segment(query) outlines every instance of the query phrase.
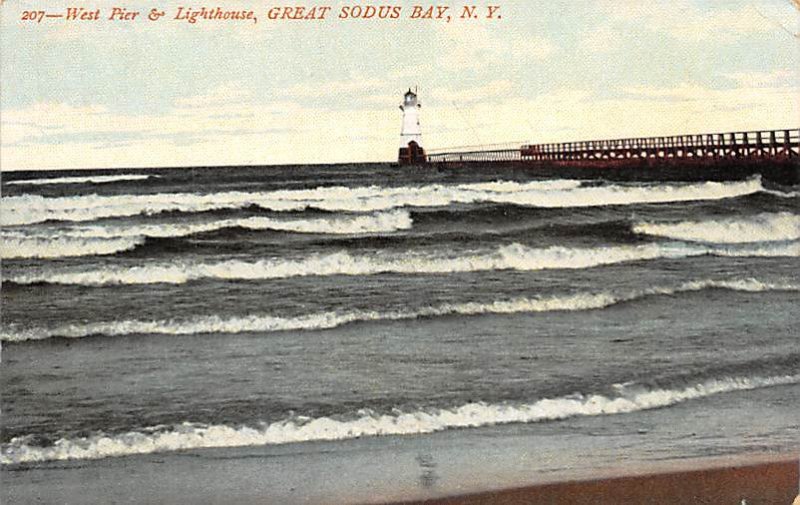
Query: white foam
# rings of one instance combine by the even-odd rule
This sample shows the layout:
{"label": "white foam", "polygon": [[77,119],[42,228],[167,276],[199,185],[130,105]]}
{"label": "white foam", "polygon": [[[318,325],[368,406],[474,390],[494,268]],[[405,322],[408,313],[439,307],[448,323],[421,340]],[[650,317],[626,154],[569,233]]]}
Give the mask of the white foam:
{"label": "white foam", "polygon": [[106,238],[135,236],[156,237],[180,237],[205,232],[235,227],[257,230],[270,230],[317,234],[346,234],[387,233],[402,230],[410,229],[413,223],[408,211],[396,210],[388,212],[379,212],[371,214],[352,214],[327,217],[294,219],[288,218],[279,219],[259,216],[254,217],[219,220],[195,223],[173,223],[118,226],[76,226],[61,228],[56,232],[60,235],[65,234],[73,236]]}
{"label": "white foam", "polygon": [[120,434],[99,434],[86,437],[58,439],[52,447],[40,447],[27,445],[28,437],[17,437],[3,445],[0,460],[4,465],[59,460],[82,460],[207,448],[256,446],[316,441],[344,440],[362,437],[421,434],[457,429],[516,423],[531,423],[558,420],[573,417],[623,414],[664,407],[719,394],[800,383],[800,374],[768,377],[735,377],[709,380],[681,388],[644,390],[633,387],[620,387],[616,396],[577,394],[519,404],[493,404],[481,402],[468,403],[454,408],[436,408],[407,412],[396,409],[389,415],[363,410],[350,419],[325,417],[316,418],[294,417],[269,424],[263,423],[253,426],[206,425],[187,422],[168,428],[156,427]]}
{"label": "white foam", "polygon": [[63,236],[52,238],[28,237],[12,237],[0,235],[2,239],[0,246],[0,255],[3,259],[24,258],[55,258],[113,254],[132,249],[145,242],[143,237],[126,237],[106,239],[99,239]]}
{"label": "white foam", "polygon": [[800,192],[796,191],[783,192],[776,190],[764,189],[763,192],[775,196],[782,198],[788,198],[786,199],[796,198],[800,197]]}
{"label": "white foam", "polygon": [[539,191],[513,193],[496,197],[492,201],[500,203],[509,203],[528,206],[558,208],[565,207],[585,207],[605,205],[621,205],[725,199],[755,193],[763,189],[760,179],[756,178],[747,181],[733,182],[709,182],[679,185],[668,184],[652,185],[633,185],[629,186],[615,185],[584,187],[566,191],[539,192]]}
{"label": "white foam", "polygon": [[709,249],[679,244],[655,244],[586,248],[569,248],[557,246],[546,248],[532,248],[515,243],[486,252],[453,256],[412,252],[393,254],[382,252],[365,255],[354,255],[345,251],[323,255],[314,255],[297,260],[273,259],[252,262],[237,260],[230,260],[214,263],[193,263],[177,262],[127,267],[105,266],[92,270],[43,271],[8,277],[10,281],[23,284],[40,282],[89,285],[170,283],[181,284],[194,280],[207,278],[231,280],[255,280],[285,278],[302,276],[369,275],[382,273],[421,274],[472,272],[494,270],[511,270],[530,271],[550,269],[579,269],[625,262],[663,258],[679,258],[707,254]]}
{"label": "white foam", "polygon": [[332,328],[356,322],[399,320],[452,315],[468,315],[530,313],[561,311],[578,311],[599,309],[648,296],[677,294],[714,288],[748,292],[779,291],[800,291],[800,285],[787,283],[770,283],[750,278],[727,280],[703,280],[687,282],[677,287],[657,287],[625,293],[602,292],[598,293],[580,293],[537,298],[521,298],[481,303],[444,304],[411,311],[394,311],[386,312],[370,311],[326,312],[290,318],[261,315],[253,315],[238,317],[202,316],[187,320],[158,320],[154,321],[132,320],[104,322],[56,327],[51,329],[39,328],[16,331],[7,328],[0,333],[0,341],[13,342],[45,339],[54,337],[71,338],[80,338],[93,335],[117,336],[141,334],[181,335],[204,334],[233,334],[249,332],[271,332],[293,330],[318,330]]}
{"label": "white foam", "polygon": [[255,205],[274,211],[304,210],[310,207],[331,211],[374,212],[403,207],[441,207],[456,203],[494,202],[539,207],[574,207],[701,200],[729,198],[757,192],[763,189],[759,178],[746,181],[721,183],[717,182],[677,185],[666,184],[654,185],[582,187],[580,182],[568,180],[536,181],[524,183],[502,182],[450,185],[437,184],[418,187],[324,187],[307,190],[288,190],[252,193],[242,192],[227,192],[203,195],[188,193],[100,196],[94,195],[48,198],[37,195],[25,195],[2,198],[3,211],[2,220],[3,225],[32,224],[48,220],[71,221],[87,221],[103,218],[150,214],[168,211],[198,212],[216,209],[234,209]]}
{"label": "white foam", "polygon": [[632,230],[636,233],[688,241],[714,243],[743,243],[777,241],[788,241],[800,239],[800,216],[786,212],[780,213],[767,213],[746,217],[733,217],[714,220],[690,221],[684,221],[672,223],[651,223],[647,222],[635,224]]}
{"label": "white foam", "polygon": [[50,178],[45,178],[9,181],[5,184],[10,185],[38,185],[61,184],[96,183],[104,183],[120,181],[130,181],[143,180],[159,176],[149,175],[140,175],[128,174],[126,175],[90,176],[80,177],[82,176]]}
{"label": "white foam", "polygon": [[730,246],[722,247],[718,246],[714,248],[712,254],[725,257],[800,257],[800,241],[793,241],[784,243],[780,242],[754,245],[750,244],[738,247]]}
{"label": "white foam", "polygon": [[146,237],[181,237],[199,233],[234,227],[239,227],[254,230],[271,230],[315,234],[344,234],[351,235],[377,233],[388,233],[412,228],[412,220],[408,211],[396,210],[395,211],[305,219],[279,219],[264,217],[254,217],[195,223],[141,224],[121,226],[82,226],[52,227],[28,230],[11,229],[0,232],[3,243],[0,247],[1,258],[55,258],[59,257],[110,254],[130,249],[144,242]]}
{"label": "white foam", "polygon": [[44,269],[31,273],[8,276],[6,280],[21,284],[44,283],[96,286],[109,285],[164,284],[182,284],[199,279],[245,280],[262,280],[310,276],[361,276],[385,273],[402,274],[439,274],[506,270],[529,271],[556,269],[580,269],[636,261],[663,259],[678,259],[706,255],[729,257],[800,257],[800,242],[796,242],[737,246],[706,246],[677,243],[656,243],[634,246],[614,246],[587,248],[571,248],[556,246],[545,248],[533,248],[516,243],[503,246],[491,251],[455,256],[442,253],[390,253],[382,251],[375,253],[355,255],[345,251],[322,255],[314,255],[299,259],[269,259],[257,261],[228,260],[214,263],[188,262],[155,263],[138,266],[102,266],[93,270],[81,269]]}
{"label": "white foam", "polygon": [[[792,283],[783,283],[767,282],[752,278],[744,279],[714,280],[708,280],[690,281],[682,284],[674,293],[696,291],[708,289],[725,289],[734,291],[753,292],[778,291],[800,291],[800,284]],[[668,289],[660,292],[659,288],[652,288],[644,291],[649,294],[671,294]]]}

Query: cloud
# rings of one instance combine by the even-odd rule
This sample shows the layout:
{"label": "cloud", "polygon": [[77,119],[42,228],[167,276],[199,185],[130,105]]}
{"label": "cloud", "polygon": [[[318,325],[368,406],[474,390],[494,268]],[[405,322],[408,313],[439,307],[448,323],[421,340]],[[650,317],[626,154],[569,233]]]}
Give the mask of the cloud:
{"label": "cloud", "polygon": [[206,93],[201,94],[190,97],[183,97],[176,100],[175,105],[181,108],[204,107],[202,108],[229,105],[240,105],[243,103],[248,103],[252,100],[253,94],[251,90],[247,88],[245,84],[240,81],[232,81],[217,86]]}
{"label": "cloud", "polygon": [[797,109],[800,102],[794,86],[773,86],[753,85],[722,89],[715,89],[696,83],[682,83],[674,86],[631,86],[624,88],[624,92],[638,99],[644,98],[652,100],[657,100],[679,106],[687,104],[707,110],[734,110],[746,108],[753,112],[765,111],[775,105],[777,99],[784,99],[786,110]]}
{"label": "cloud", "polygon": [[740,86],[753,87],[768,87],[777,85],[788,86],[793,84],[797,86],[800,79],[800,73],[797,71],[792,71],[788,69],[780,69],[769,72],[741,72],[725,73],[724,76],[735,82]]}
{"label": "cloud", "polygon": [[[716,6],[712,9],[701,8],[701,4],[688,0],[675,0],[668,2],[642,2],[638,0],[599,0],[598,5],[609,19],[626,22],[631,26],[641,26],[650,31],[661,33],[680,40],[695,42],[717,40],[715,41],[729,42],[742,37],[771,32],[775,29],[773,24],[767,19],[762,11],[750,4],[735,6]],[[781,15],[784,11],[776,12],[769,11],[769,15]]]}
{"label": "cloud", "polygon": [[619,30],[610,26],[600,26],[584,35],[580,42],[579,47],[582,51],[592,53],[610,53],[618,51],[622,48],[622,35]]}
{"label": "cloud", "polygon": [[435,110],[428,109],[423,119],[435,134],[427,136],[429,146],[441,147],[486,144],[498,144],[511,141],[554,142],[588,140],[602,138],[621,138],[714,132],[744,131],[791,127],[800,115],[800,102],[793,87],[754,88],[742,87],[720,90],[697,84],[682,84],[675,86],[638,86],[628,88],[625,94],[614,97],[603,96],[586,89],[564,88],[540,95],[532,99],[514,98],[492,104],[478,102],[460,112],[444,106]]}
{"label": "cloud", "polygon": [[435,32],[441,51],[437,59],[437,67],[452,70],[462,70],[484,71],[502,66],[517,67],[521,65],[529,65],[533,62],[546,60],[558,50],[556,44],[547,37],[537,34],[524,34],[506,31],[485,25],[475,26],[465,29],[459,25],[443,25]]}
{"label": "cloud", "polygon": [[309,97],[318,98],[323,98],[343,95],[358,99],[369,96],[371,94],[389,88],[389,84],[385,80],[376,78],[366,78],[362,76],[354,76],[353,78],[347,79],[308,82],[299,84],[286,88],[281,91],[283,95],[295,98],[305,98]]}
{"label": "cloud", "polygon": [[661,98],[673,100],[702,100],[707,94],[708,89],[701,85],[692,83],[682,83],[676,86],[663,86],[641,85],[624,87],[622,92],[633,95],[650,98]]}
{"label": "cloud", "polygon": [[[587,3],[549,2],[533,7],[530,2],[510,0],[499,22],[377,24],[373,23],[279,24],[219,28],[176,21],[167,30],[145,23],[124,33],[93,28],[96,33],[64,32],[52,36],[75,40],[52,41],[45,31],[24,30],[9,16],[3,22],[13,43],[3,50],[2,169],[115,166],[325,162],[394,160],[399,131],[401,95],[408,86],[420,85],[423,134],[426,148],[517,141],[554,141],[590,138],[778,127],[796,125],[798,115],[797,47],[766,37],[777,29],[745,2],[602,0]],[[766,17],[797,16],[787,1],[753,3]],[[28,61],[47,61],[48,65],[26,66]]]}
{"label": "cloud", "polygon": [[432,90],[430,96],[436,100],[447,103],[457,102],[460,104],[467,104],[480,101],[495,99],[509,95],[515,87],[514,83],[508,80],[495,80],[481,86],[467,87],[463,87],[459,89],[443,88],[439,88]]}
{"label": "cloud", "polygon": [[[142,115],[115,112],[103,107],[73,107],[60,104],[40,104],[3,113],[3,169],[169,166],[310,163],[394,160],[401,117],[396,107],[396,97],[392,94],[390,104],[347,109],[304,106],[295,102],[226,104],[223,109],[230,116],[218,117],[218,108],[176,106],[161,114]],[[793,126],[800,115],[800,101],[793,86],[713,88],[697,83],[685,83],[674,86],[628,86],[620,96],[610,97],[582,88],[560,88],[528,99],[503,91],[514,84],[500,79],[481,88],[484,94],[496,89],[493,100],[469,100],[468,87],[439,90],[421,115],[424,146],[429,149],[468,145],[567,141],[691,133],[757,130]],[[200,96],[216,96],[215,89]],[[459,101],[457,108],[450,99]]]}
{"label": "cloud", "polygon": [[178,98],[170,109],[160,113],[143,114],[115,111],[103,106],[79,107],[58,103],[38,103],[31,106],[4,111],[2,118],[2,163],[5,170],[28,169],[197,165],[217,164],[325,162],[348,161],[362,157],[366,160],[392,159],[399,130],[399,112],[391,104],[381,108],[344,110],[305,106],[293,101],[255,102],[253,93],[232,82],[193,97]]}

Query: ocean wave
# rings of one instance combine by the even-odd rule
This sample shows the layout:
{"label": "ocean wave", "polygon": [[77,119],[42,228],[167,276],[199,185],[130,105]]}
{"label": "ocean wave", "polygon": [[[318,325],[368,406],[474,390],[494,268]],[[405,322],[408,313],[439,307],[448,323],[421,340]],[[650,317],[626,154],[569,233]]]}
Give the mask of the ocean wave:
{"label": "ocean wave", "polygon": [[717,246],[710,250],[709,254],[724,257],[762,257],[766,258],[773,257],[800,257],[800,241],[793,241],[784,243],[780,242],[775,243],[757,244],[759,245],[747,244],[741,247],[727,246]]}
{"label": "ocean wave", "polygon": [[308,276],[326,276],[341,275],[356,276],[386,273],[409,274],[434,274],[505,270],[531,271],[553,269],[579,269],[626,262],[667,258],[681,258],[709,254],[710,249],[680,244],[650,244],[635,246],[618,246],[587,248],[570,248],[557,246],[546,248],[533,248],[514,243],[487,252],[454,256],[439,254],[411,252],[403,254],[388,254],[383,252],[367,255],[356,255],[343,251],[322,255],[314,255],[297,260],[275,259],[255,261],[230,260],[214,263],[199,263],[177,262],[126,267],[106,266],[93,270],[57,271],[45,270],[33,273],[10,276],[6,279],[19,284],[43,283],[92,285],[169,283],[180,284],[199,279],[260,280]]}
{"label": "ocean wave", "polygon": [[0,257],[5,259],[18,258],[49,258],[112,254],[130,249],[145,242],[145,238],[162,238],[181,237],[229,228],[241,228],[253,230],[268,230],[315,234],[353,235],[376,233],[388,233],[411,228],[413,223],[409,211],[395,210],[396,211],[305,219],[278,219],[258,216],[238,219],[229,219],[198,223],[178,223],[117,226],[78,226],[31,230],[5,230],[0,233],[3,243],[0,247]]}
{"label": "ocean wave", "polygon": [[637,223],[632,227],[635,233],[694,242],[721,243],[743,243],[781,241],[790,241],[800,239],[800,216],[786,212],[780,213],[767,213],[746,217],[734,217],[715,220],[691,221],[684,221],[673,223],[657,223],[649,222]]}
{"label": "ocean wave", "polygon": [[153,175],[146,175],[124,174],[122,175],[92,176],[79,176],[51,178],[43,178],[20,180],[6,182],[7,185],[37,185],[60,184],[68,184],[91,183],[97,184],[121,181],[132,181],[143,180],[159,176]]}
{"label": "ocean wave", "polygon": [[800,383],[800,374],[765,377],[729,377],[710,380],[673,389],[641,389],[634,385],[618,388],[618,393],[612,396],[597,394],[574,394],[567,396],[540,399],[529,403],[500,403],[473,402],[450,408],[429,408],[406,412],[395,408],[390,414],[364,410],[350,416],[313,418],[297,416],[271,423],[259,423],[254,426],[209,425],[187,422],[169,427],[159,426],[120,434],[100,433],[85,437],[61,438],[51,446],[28,445],[32,437],[17,437],[2,446],[0,461],[3,465],[48,461],[100,459],[104,458],[208,448],[260,446],[315,441],[345,440],[363,437],[424,434],[449,430],[518,423],[533,423],[559,420],[574,417],[624,414],[665,407],[720,394]]}
{"label": "ocean wave", "polygon": [[796,198],[800,197],[800,191],[791,191],[785,192],[777,190],[767,189],[763,189],[763,192],[781,198],[785,198],[789,199]]}
{"label": "ocean wave", "polygon": [[746,181],[730,182],[709,182],[677,185],[673,184],[625,186],[621,185],[583,186],[579,181],[567,180],[537,181],[522,183],[502,182],[449,185],[436,184],[418,187],[323,187],[307,190],[285,190],[259,193],[229,192],[202,195],[189,193],[102,196],[94,195],[48,198],[37,195],[22,195],[3,198],[2,223],[7,226],[38,223],[50,220],[61,221],[88,221],[104,218],[154,214],[168,211],[199,212],[221,209],[239,209],[255,205],[271,211],[300,211],[311,208],[329,211],[362,212],[376,212],[405,207],[442,207],[457,203],[491,202],[526,206],[556,208],[723,199],[751,194],[762,190],[761,180],[757,178]]}
{"label": "ocean wave", "polygon": [[236,280],[262,280],[314,276],[360,276],[382,274],[440,274],[507,270],[528,271],[559,269],[581,269],[629,262],[662,259],[678,259],[707,255],[727,257],[800,257],[800,242],[784,243],[713,247],[680,243],[654,243],[642,245],[611,246],[588,248],[572,248],[557,246],[546,248],[533,248],[516,243],[502,246],[492,251],[453,256],[442,253],[387,253],[383,251],[370,254],[354,254],[344,251],[327,254],[318,254],[299,259],[271,259],[255,261],[229,260],[212,263],[178,261],[159,264],[154,263],[136,266],[105,266],[95,269],[56,270],[44,269],[37,272],[8,276],[6,280],[19,284],[47,283],[94,286],[152,284],[180,284],[203,279]]}
{"label": "ocean wave", "polygon": [[202,316],[187,320],[163,320],[157,321],[129,320],[63,326],[51,329],[29,329],[15,332],[8,328],[0,334],[0,341],[15,342],[46,339],[55,337],[68,338],[80,338],[94,335],[117,336],[141,334],[184,335],[217,333],[232,334],[251,332],[271,332],[295,330],[323,330],[358,322],[403,320],[454,315],[504,314],[594,310],[651,296],[668,295],[712,289],[723,289],[746,292],[783,291],[800,291],[800,285],[787,283],[771,283],[750,278],[727,280],[703,280],[687,282],[676,287],[657,287],[625,293],[602,292],[598,293],[581,293],[538,298],[521,298],[481,303],[444,304],[411,311],[393,311],[385,312],[371,311],[327,312],[287,318],[264,315],[253,315],[238,317]]}
{"label": "ocean wave", "polygon": [[41,259],[98,255],[108,255],[131,250],[145,242],[145,237],[125,237],[106,239],[98,239],[66,236],[51,238],[29,237],[12,237],[0,235],[2,242],[0,246],[0,257],[4,259],[35,258]]}
{"label": "ocean wave", "polygon": [[455,185],[451,186],[437,184],[419,187],[382,187],[378,186],[352,187],[335,186],[304,190],[281,190],[269,192],[226,192],[209,194],[173,193],[104,196],[94,195],[48,198],[37,195],[12,196],[3,199],[3,225],[31,224],[48,220],[63,221],[88,221],[102,218],[131,216],[142,214],[155,214],[168,211],[197,212],[224,209],[235,209],[255,206],[274,211],[301,211],[311,207],[327,211],[369,212],[382,211],[405,206],[438,206],[456,202],[475,202],[494,194],[504,194],[515,191],[531,191],[562,190],[581,186],[579,181],[555,180],[523,183],[503,182]]}

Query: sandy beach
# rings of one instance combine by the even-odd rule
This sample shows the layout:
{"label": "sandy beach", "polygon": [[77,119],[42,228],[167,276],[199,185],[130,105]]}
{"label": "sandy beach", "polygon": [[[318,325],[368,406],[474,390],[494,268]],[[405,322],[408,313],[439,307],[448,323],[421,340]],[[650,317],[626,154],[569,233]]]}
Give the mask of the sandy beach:
{"label": "sandy beach", "polygon": [[687,464],[693,469],[674,469],[652,474],[623,476],[545,484],[527,487],[437,499],[401,502],[405,504],[450,505],[489,504],[502,505],[536,504],[637,503],[660,504],[745,504],[750,505],[792,503],[798,492],[798,458],[791,458],[773,461],[764,461],[760,458],[744,459],[734,466],[720,466],[720,461],[709,461]]}
{"label": "sandy beach", "polygon": [[[798,455],[755,455],[706,458],[605,469],[566,470],[549,476],[534,469],[529,470],[527,478],[506,481],[489,466],[481,476],[474,472],[479,457],[463,462],[461,476],[452,479],[432,465],[416,457],[418,466],[403,464],[403,460],[412,459],[401,447],[394,456],[386,451],[386,445],[366,441],[355,451],[344,451],[340,454],[319,452],[320,447],[309,446],[301,453],[285,450],[248,449],[203,451],[181,454],[113,459],[103,462],[69,462],[32,467],[4,469],[2,477],[4,503],[220,504],[333,504],[460,505],[483,504],[501,505],[538,504],[695,504],[768,505],[791,504],[798,492]],[[418,452],[426,441],[418,439],[412,442]],[[499,485],[488,484],[494,474]]]}
{"label": "sandy beach", "polygon": [[[507,427],[444,432],[426,436],[364,438],[345,441],[186,451],[94,460],[50,462],[2,467],[2,503],[224,504],[228,503],[301,505],[316,504],[561,504],[582,503],[713,504],[790,504],[798,490],[798,453],[746,453],[709,457],[681,457],[661,448],[662,460],[648,456],[662,444],[639,444],[636,450],[628,449],[626,458],[610,436],[594,442],[592,452],[579,459],[574,451],[592,442],[591,438],[550,430],[539,434],[529,426],[521,426],[510,434]],[[600,426],[595,418],[582,421],[583,430]]]}

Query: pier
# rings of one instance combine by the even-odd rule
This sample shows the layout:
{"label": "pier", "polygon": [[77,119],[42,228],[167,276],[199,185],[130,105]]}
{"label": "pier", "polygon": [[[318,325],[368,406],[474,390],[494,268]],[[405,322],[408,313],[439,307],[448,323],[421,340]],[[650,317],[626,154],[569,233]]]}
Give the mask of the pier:
{"label": "pier", "polygon": [[605,162],[615,160],[647,159],[664,161],[687,159],[719,160],[724,159],[732,160],[749,158],[764,159],[784,159],[800,157],[800,129],[739,132],[617,139],[522,145],[514,148],[429,151],[427,158],[429,163],[494,162],[508,161],[512,162],[549,160],[557,161]]}
{"label": "pier", "polygon": [[800,128],[776,130],[699,134],[535,144],[524,144],[512,146],[473,146],[464,148],[432,150],[427,153],[427,164],[449,168],[468,167],[476,163],[496,165],[510,165],[538,170],[543,174],[557,173],[577,177],[611,176],[612,178],[635,179],[655,177],[670,177],[682,179],[726,179],[758,174],[781,183],[794,184],[800,182]]}

